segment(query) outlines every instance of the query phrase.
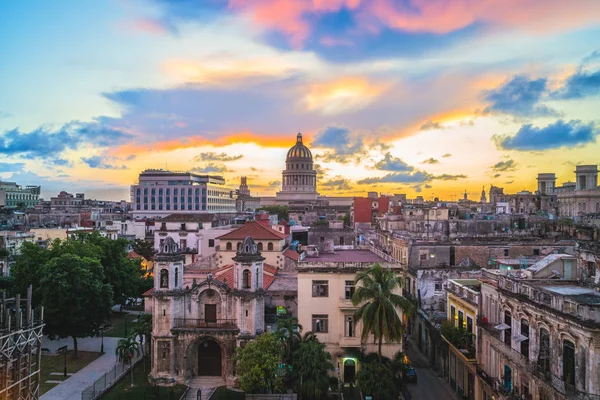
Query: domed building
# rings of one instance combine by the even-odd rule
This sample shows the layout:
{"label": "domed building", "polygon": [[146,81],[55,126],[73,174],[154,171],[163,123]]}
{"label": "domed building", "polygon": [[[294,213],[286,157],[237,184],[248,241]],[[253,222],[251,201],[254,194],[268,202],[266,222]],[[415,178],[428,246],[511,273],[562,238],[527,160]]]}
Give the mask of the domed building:
{"label": "domed building", "polygon": [[302,137],[302,133],[297,133],[296,142],[289,150],[286,159],[286,167],[282,174],[282,190],[276,194],[277,200],[294,201],[316,201],[319,195],[316,190],[317,180],[316,172],[313,167],[313,160],[311,151],[303,144]]}

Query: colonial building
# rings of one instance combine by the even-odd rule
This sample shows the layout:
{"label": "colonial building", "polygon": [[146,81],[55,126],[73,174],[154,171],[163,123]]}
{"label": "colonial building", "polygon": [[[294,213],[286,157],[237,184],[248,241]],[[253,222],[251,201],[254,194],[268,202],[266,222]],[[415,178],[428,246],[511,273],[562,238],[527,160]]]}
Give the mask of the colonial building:
{"label": "colonial building", "polygon": [[234,369],[233,355],[236,346],[244,346],[246,342],[264,331],[264,314],[266,290],[274,279],[265,280],[264,259],[256,243],[249,237],[245,239],[233,258],[234,264],[226,276],[209,274],[206,279],[184,286],[184,258],[178,246],[171,237],[167,237],[161,246],[159,253],[155,258],[154,288],[151,295],[153,320],[152,345],[152,367],[151,376],[163,385],[178,383],[193,384],[194,378],[205,376],[221,377],[224,383],[233,381]]}

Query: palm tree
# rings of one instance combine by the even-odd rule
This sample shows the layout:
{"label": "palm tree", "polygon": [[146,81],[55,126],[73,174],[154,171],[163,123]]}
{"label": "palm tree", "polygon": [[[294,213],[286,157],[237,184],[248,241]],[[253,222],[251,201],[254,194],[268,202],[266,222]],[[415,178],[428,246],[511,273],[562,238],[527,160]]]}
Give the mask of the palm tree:
{"label": "palm tree", "polygon": [[[145,358],[145,349],[148,346],[152,331],[152,319],[151,315],[147,314],[139,314],[136,323],[133,328],[132,332],[134,336],[132,337],[139,337],[141,351],[142,353],[142,357]],[[144,373],[146,369],[146,364],[144,360]]]}
{"label": "palm tree", "polygon": [[293,358],[296,392],[300,394],[300,399],[320,399],[327,391],[329,384],[329,374],[334,368],[331,359],[330,353],[325,350],[325,345],[316,340],[310,340],[300,344],[294,353]]}
{"label": "palm tree", "polygon": [[131,386],[134,387],[133,379],[133,375],[132,360],[134,356],[140,354],[139,345],[134,337],[129,337],[124,339],[119,340],[115,353],[120,361],[124,363],[127,361],[129,363],[130,371]]}
{"label": "palm tree", "polygon": [[302,340],[301,333],[303,327],[298,323],[298,319],[295,317],[291,317],[293,318],[279,319],[277,322],[277,329],[276,327],[277,336],[284,342],[285,348],[285,358],[288,365],[292,365],[291,364],[293,353],[298,344]]}
{"label": "palm tree", "polygon": [[376,262],[370,269],[358,272],[355,278],[356,290],[352,297],[352,301],[355,306],[360,306],[355,313],[355,320],[363,323],[361,337],[363,341],[367,341],[369,334],[373,334],[378,344],[378,353],[380,361],[382,360],[382,344],[385,337],[386,341],[400,340],[402,336],[402,323],[398,311],[408,314],[412,312],[412,305],[407,299],[393,292],[402,287],[402,278],[396,275],[391,269],[384,268]]}

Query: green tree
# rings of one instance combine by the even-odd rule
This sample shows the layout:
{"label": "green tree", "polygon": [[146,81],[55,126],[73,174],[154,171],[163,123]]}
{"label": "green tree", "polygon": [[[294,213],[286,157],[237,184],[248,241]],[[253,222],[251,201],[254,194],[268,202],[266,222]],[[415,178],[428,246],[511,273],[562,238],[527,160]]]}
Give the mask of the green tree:
{"label": "green tree", "polygon": [[243,348],[237,348],[235,358],[237,365],[237,374],[239,378],[238,382],[242,390],[248,393],[277,393],[283,391],[283,378],[284,374],[279,367],[283,356],[283,347],[280,340],[273,334],[266,333],[259,336],[254,340],[250,342]]}
{"label": "green tree", "polygon": [[279,319],[277,322],[276,335],[284,344],[284,357],[287,364],[291,366],[292,362],[293,354],[298,345],[301,340],[302,325],[300,325],[296,316],[291,318]]}
{"label": "green tree", "polygon": [[135,252],[143,257],[147,260],[153,260],[154,255],[155,253],[153,245],[149,242],[145,240],[141,239],[136,239],[133,244],[133,249]]}
{"label": "green tree", "polygon": [[389,341],[400,340],[402,336],[402,323],[398,311],[410,314],[412,310],[412,305],[407,299],[393,292],[402,287],[402,278],[398,276],[390,269],[384,268],[379,264],[374,264],[370,269],[356,273],[355,282],[357,287],[352,298],[353,304],[359,307],[355,314],[355,320],[363,323],[361,335],[363,341],[367,341],[369,334],[373,334],[378,344],[378,354],[381,360],[383,340]]}
{"label": "green tree", "polygon": [[51,257],[50,251],[47,249],[30,242],[24,242],[20,249],[20,255],[16,257],[16,261],[11,271],[11,278],[14,284],[14,290],[13,294],[18,293],[26,293],[27,287],[31,284],[33,288],[32,297],[32,302],[35,308],[41,303],[41,286],[40,282],[41,274],[41,268]]}
{"label": "green tree", "polygon": [[277,206],[264,206],[256,210],[257,211],[264,211],[270,214],[277,214],[279,220],[284,220],[288,221],[289,217],[289,208],[286,206],[275,205]]}
{"label": "green tree", "polygon": [[293,358],[293,371],[295,379],[295,389],[302,399],[320,399],[326,394],[329,384],[329,372],[334,369],[331,359],[330,353],[325,350],[325,345],[316,340],[309,340],[311,341],[302,342],[294,353]]}
{"label": "green tree", "polygon": [[152,332],[152,316],[149,314],[140,313],[137,318],[137,321],[134,326],[132,331],[134,335],[140,337],[140,344],[144,343],[141,347],[142,352],[142,356],[145,356],[146,349],[148,348]]}
{"label": "green tree", "polygon": [[119,340],[116,348],[115,353],[118,358],[123,364],[128,363],[130,372],[130,386],[133,387],[134,386],[133,375],[132,361],[133,357],[140,354],[140,346],[133,337],[130,337]]}
{"label": "green tree", "polygon": [[361,363],[361,367],[356,376],[360,390],[366,395],[372,396],[373,400],[380,400],[397,399],[399,394],[397,386],[391,383],[395,381],[394,373],[390,367],[384,363],[378,362]]}
{"label": "green tree", "polygon": [[45,320],[45,333],[52,339],[56,338],[72,337],[74,342],[74,353],[77,358],[77,338],[92,336],[98,333],[101,325],[110,316],[112,292],[111,286],[103,282],[103,269],[97,260],[87,257],[82,257],[72,254],[64,254],[49,261],[41,267],[39,282],[41,290],[41,301],[44,306]]}

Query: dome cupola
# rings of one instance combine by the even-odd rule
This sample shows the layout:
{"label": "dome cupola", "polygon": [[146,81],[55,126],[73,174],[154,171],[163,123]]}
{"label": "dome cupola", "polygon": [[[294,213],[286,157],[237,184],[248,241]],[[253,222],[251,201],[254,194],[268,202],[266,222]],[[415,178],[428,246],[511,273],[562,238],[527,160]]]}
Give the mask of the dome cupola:
{"label": "dome cupola", "polygon": [[287,154],[286,160],[287,162],[297,160],[301,160],[306,161],[306,159],[312,159],[312,155],[309,149],[303,144],[302,139],[302,134],[298,132],[296,143],[294,146],[290,148]]}

